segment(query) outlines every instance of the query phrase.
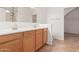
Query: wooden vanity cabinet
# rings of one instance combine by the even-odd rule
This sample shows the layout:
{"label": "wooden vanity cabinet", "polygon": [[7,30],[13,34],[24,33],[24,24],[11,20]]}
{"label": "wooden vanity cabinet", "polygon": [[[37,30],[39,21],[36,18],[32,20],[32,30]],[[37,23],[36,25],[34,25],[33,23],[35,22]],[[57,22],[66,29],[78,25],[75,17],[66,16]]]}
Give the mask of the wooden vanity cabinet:
{"label": "wooden vanity cabinet", "polygon": [[24,32],[24,37],[23,44],[23,48],[24,52],[34,52],[35,50],[35,31],[31,30],[33,31],[30,31]]}
{"label": "wooden vanity cabinet", "polygon": [[37,50],[41,47],[46,43],[47,43],[47,38],[48,34],[47,36],[48,32],[47,34],[48,30],[47,28],[43,29],[38,29],[34,31],[30,31],[24,32],[24,37],[23,44],[23,48],[24,52],[32,52]]}
{"label": "wooden vanity cabinet", "polygon": [[43,36],[42,32],[43,34],[43,29],[40,29],[36,30],[36,46],[35,50],[38,50],[41,46],[42,48],[43,42]]}
{"label": "wooden vanity cabinet", "polygon": [[43,45],[47,43],[48,37],[48,29],[46,28],[44,29],[43,30]]}
{"label": "wooden vanity cabinet", "polygon": [[33,52],[37,50],[43,46],[43,45],[47,43],[48,37],[48,29],[47,28],[41,29],[33,30],[20,33],[22,32],[18,33],[17,33],[6,35],[0,36],[0,52],[23,52],[21,51],[26,52]]}
{"label": "wooden vanity cabinet", "polygon": [[20,33],[16,34],[18,33],[15,34],[3,36],[0,36],[0,41],[1,39],[0,46],[0,52],[18,52],[22,51],[22,40],[23,36],[22,33]]}

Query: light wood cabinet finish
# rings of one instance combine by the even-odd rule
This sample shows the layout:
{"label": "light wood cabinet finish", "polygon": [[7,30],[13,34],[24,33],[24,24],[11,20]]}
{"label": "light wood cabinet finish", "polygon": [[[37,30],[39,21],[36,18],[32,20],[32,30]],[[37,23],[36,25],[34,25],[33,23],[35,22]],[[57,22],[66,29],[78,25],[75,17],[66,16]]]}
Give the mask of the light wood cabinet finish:
{"label": "light wood cabinet finish", "polygon": [[37,31],[36,29],[36,46],[35,50],[38,50],[41,46],[42,48],[43,42],[43,34],[42,36],[43,30],[42,29],[38,29]]}
{"label": "light wood cabinet finish", "polygon": [[44,29],[43,30],[43,44],[46,44],[48,39],[48,29],[46,28]]}
{"label": "light wood cabinet finish", "polygon": [[17,52],[22,51],[22,43],[23,33],[14,33],[16,34],[11,34],[3,36],[0,36],[0,51],[7,52]]}
{"label": "light wood cabinet finish", "polygon": [[12,40],[19,38],[20,38],[24,35],[21,33],[14,33],[16,34],[12,34],[0,36],[0,43],[1,43]]}
{"label": "light wood cabinet finish", "polygon": [[48,30],[46,27],[45,29],[41,29],[33,30],[25,32],[17,33],[6,35],[0,36],[0,52],[33,52],[37,50],[43,46],[47,41],[48,39],[47,40],[48,36],[47,33],[48,35]]}
{"label": "light wood cabinet finish", "polygon": [[35,51],[35,31],[27,31],[29,32],[25,32],[24,35],[23,46],[24,52],[31,52]]}
{"label": "light wood cabinet finish", "polygon": [[1,44],[0,47],[0,52],[18,52],[22,51],[22,44],[21,46],[22,43],[20,39],[15,40],[10,42],[4,43],[6,44]]}

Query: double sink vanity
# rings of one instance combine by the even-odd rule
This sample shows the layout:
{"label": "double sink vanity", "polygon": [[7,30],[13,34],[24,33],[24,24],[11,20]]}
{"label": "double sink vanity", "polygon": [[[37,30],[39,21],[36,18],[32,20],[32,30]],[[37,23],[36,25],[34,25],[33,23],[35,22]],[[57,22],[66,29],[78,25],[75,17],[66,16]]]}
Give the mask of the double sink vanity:
{"label": "double sink vanity", "polygon": [[43,28],[38,27],[40,28],[30,28],[26,29],[28,28],[23,29],[19,29],[11,30],[13,29],[2,30],[0,33],[0,52],[32,52],[37,51],[47,43],[48,37],[48,28],[42,27]]}

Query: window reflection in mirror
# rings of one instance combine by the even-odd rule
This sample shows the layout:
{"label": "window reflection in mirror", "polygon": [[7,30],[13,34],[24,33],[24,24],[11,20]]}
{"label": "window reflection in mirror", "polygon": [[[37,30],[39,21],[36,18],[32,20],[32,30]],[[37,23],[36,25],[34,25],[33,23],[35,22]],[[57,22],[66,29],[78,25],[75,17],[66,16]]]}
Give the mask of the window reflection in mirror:
{"label": "window reflection in mirror", "polygon": [[0,21],[4,21],[4,22],[8,21],[11,22],[16,20],[15,15],[16,8],[12,7],[0,7]]}
{"label": "window reflection in mirror", "polygon": [[35,23],[37,22],[37,16],[35,8],[25,7],[0,7],[0,23],[2,21],[15,22],[22,22]]}

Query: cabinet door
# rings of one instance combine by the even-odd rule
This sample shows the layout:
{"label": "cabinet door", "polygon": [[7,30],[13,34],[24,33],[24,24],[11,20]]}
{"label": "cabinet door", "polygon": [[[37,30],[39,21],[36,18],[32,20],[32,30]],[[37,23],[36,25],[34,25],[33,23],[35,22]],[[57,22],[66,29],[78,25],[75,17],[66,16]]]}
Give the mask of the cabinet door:
{"label": "cabinet door", "polygon": [[46,44],[48,39],[48,29],[44,29],[43,32],[43,44]]}
{"label": "cabinet door", "polygon": [[18,40],[14,40],[0,45],[0,52],[18,52],[22,50],[21,47],[22,49],[22,44],[21,46],[22,43],[20,39],[16,39]]}
{"label": "cabinet door", "polygon": [[31,52],[35,51],[35,31],[27,31],[29,32],[25,32],[24,35],[23,46],[24,52]]}
{"label": "cabinet door", "polygon": [[43,38],[42,34],[43,32],[42,31],[44,30],[40,29],[38,30],[36,30],[36,50],[38,50],[41,46],[42,48],[43,42]]}
{"label": "cabinet door", "polygon": [[0,36],[0,43],[2,43],[13,40],[20,38],[24,37],[23,36],[23,33],[14,33],[16,34],[12,34]]}

